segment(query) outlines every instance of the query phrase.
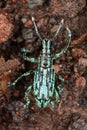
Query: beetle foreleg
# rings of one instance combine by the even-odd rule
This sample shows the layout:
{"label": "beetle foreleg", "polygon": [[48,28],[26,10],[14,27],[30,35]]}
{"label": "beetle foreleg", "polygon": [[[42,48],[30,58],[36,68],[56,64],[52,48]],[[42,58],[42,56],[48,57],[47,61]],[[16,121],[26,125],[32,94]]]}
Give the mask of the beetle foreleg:
{"label": "beetle foreleg", "polygon": [[25,97],[26,103],[24,106],[24,108],[28,108],[29,104],[30,104],[30,100],[28,96],[31,90],[33,85],[30,85],[27,89],[25,93]]}
{"label": "beetle foreleg", "polygon": [[54,60],[58,58],[67,51],[68,48],[70,44],[71,40],[71,32],[69,28],[67,27],[66,27],[68,34],[68,41],[67,45],[62,51],[58,53],[53,56],[52,60]]}
{"label": "beetle foreleg", "polygon": [[38,60],[34,58],[29,58],[27,55],[26,57],[27,53],[31,52],[30,51],[24,48],[22,48],[21,51],[23,52],[23,56],[24,60],[31,61],[29,62],[34,62],[38,63]]}

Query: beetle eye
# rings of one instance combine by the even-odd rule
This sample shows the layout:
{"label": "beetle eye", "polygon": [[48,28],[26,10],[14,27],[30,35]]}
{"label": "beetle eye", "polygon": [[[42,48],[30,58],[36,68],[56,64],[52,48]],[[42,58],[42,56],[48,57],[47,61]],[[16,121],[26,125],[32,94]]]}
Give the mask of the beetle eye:
{"label": "beetle eye", "polygon": [[47,63],[44,63],[44,66],[47,66]]}

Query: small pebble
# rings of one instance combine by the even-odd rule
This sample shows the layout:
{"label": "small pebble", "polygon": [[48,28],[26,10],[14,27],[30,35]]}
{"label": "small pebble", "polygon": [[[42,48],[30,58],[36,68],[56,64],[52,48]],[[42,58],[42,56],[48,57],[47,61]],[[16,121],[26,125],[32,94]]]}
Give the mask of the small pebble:
{"label": "small pebble", "polygon": [[86,83],[86,79],[85,78],[81,76],[82,77],[77,78],[76,83],[76,87],[85,87]]}
{"label": "small pebble", "polygon": [[14,25],[10,22],[8,18],[8,14],[2,11],[1,13],[0,11],[0,43],[4,43],[5,42],[11,37],[13,33]]}
{"label": "small pebble", "polygon": [[77,57],[85,55],[85,51],[83,49],[79,48],[73,48],[72,50],[72,54],[73,58],[77,58]]}
{"label": "small pebble", "polygon": [[45,1],[46,0],[27,0],[28,4],[29,4],[29,8],[33,9],[38,6],[42,6]]}

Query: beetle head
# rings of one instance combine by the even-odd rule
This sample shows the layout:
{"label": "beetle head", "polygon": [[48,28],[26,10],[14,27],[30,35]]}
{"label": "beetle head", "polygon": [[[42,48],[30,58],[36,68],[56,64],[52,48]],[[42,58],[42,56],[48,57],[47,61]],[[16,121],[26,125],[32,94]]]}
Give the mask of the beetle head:
{"label": "beetle head", "polygon": [[42,40],[42,45],[44,50],[46,51],[50,49],[51,44],[51,40],[47,39],[43,39],[45,40]]}

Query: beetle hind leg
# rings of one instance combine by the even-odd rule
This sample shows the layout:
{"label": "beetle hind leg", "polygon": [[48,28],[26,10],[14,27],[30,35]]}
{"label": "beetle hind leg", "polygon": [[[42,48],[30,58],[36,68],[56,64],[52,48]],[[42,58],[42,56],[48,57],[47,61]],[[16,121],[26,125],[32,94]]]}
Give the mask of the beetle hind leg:
{"label": "beetle hind leg", "polygon": [[59,95],[60,94],[64,91],[63,90],[62,85],[60,83],[57,87]]}
{"label": "beetle hind leg", "polygon": [[60,84],[57,85],[57,89],[59,94],[61,94],[63,91],[62,85],[64,81],[64,79],[61,75],[57,75],[58,79],[60,80]]}
{"label": "beetle hind leg", "polygon": [[24,108],[28,108],[29,104],[30,104],[30,100],[28,96],[32,88],[32,85],[30,85],[27,89],[25,93],[25,97],[26,103],[24,106]]}
{"label": "beetle hind leg", "polygon": [[55,95],[56,99],[51,101],[52,106],[54,109],[56,105],[59,101],[60,103],[60,98],[58,93],[56,89],[55,90]]}

